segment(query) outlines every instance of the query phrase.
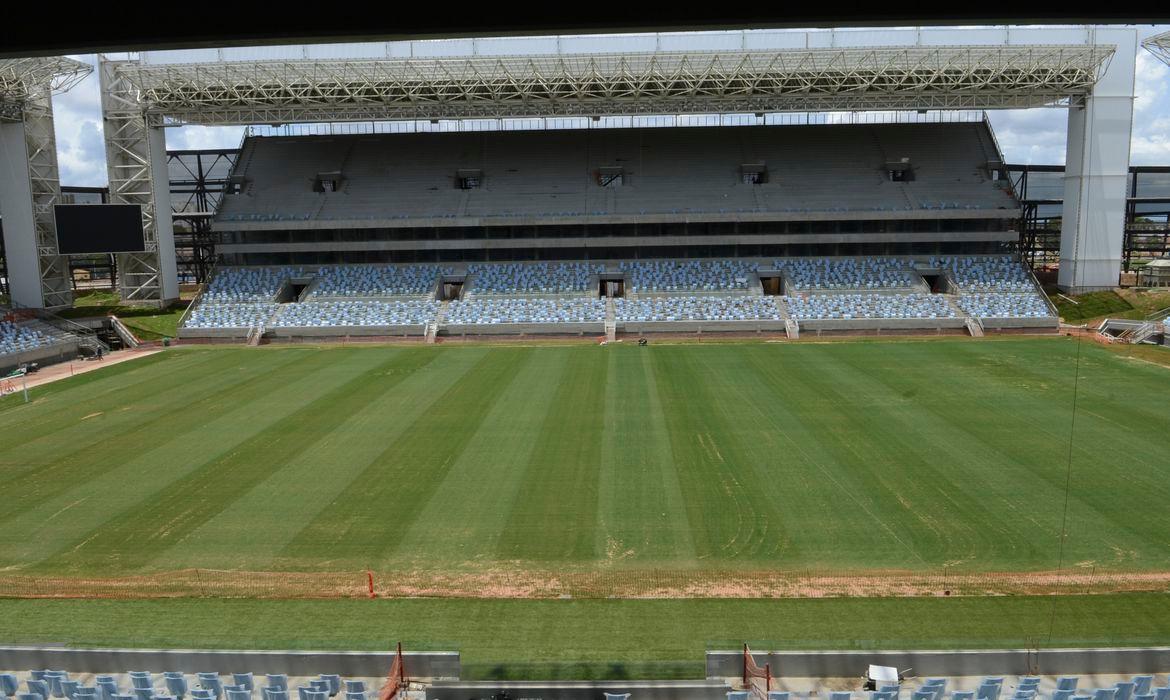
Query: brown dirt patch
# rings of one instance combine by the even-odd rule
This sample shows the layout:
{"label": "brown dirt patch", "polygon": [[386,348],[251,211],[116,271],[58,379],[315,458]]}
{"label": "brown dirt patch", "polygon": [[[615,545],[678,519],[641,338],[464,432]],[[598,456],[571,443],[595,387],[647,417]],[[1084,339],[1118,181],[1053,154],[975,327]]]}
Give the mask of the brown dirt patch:
{"label": "brown dirt patch", "polygon": [[[1062,571],[959,573],[879,571],[854,574],[838,572],[631,570],[566,573],[499,569],[467,572],[417,570],[374,573],[377,597],[441,597],[534,599],[577,598],[785,598],[911,596],[1038,595],[1104,594],[1126,592],[1170,591],[1170,572],[1089,572],[1082,569]],[[187,597],[262,598],[360,598],[368,596],[366,572],[265,572],[188,569],[146,575],[104,578],[54,577],[0,574],[0,597],[35,598],[158,598]]]}

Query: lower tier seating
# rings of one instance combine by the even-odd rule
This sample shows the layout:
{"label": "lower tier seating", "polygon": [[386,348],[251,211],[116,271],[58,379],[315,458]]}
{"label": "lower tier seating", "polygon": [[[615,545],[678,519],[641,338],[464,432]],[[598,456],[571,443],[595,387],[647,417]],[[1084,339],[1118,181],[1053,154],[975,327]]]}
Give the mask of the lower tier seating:
{"label": "lower tier seating", "polygon": [[805,296],[786,296],[785,300],[791,317],[798,320],[851,319],[934,319],[954,318],[958,315],[942,296],[922,294],[888,294],[867,293],[863,294],[817,294]]}
{"label": "lower tier seating", "polygon": [[469,325],[513,323],[575,323],[588,322],[597,323],[605,321],[605,303],[601,299],[582,297],[566,297],[562,298],[481,298],[451,301],[445,319],[446,324]]}
{"label": "lower tier seating", "polygon": [[185,322],[183,327],[197,329],[234,328],[251,328],[266,323],[277,310],[278,305],[270,302],[236,303],[209,303],[205,301],[192,310]]}
{"label": "lower tier seating", "polygon": [[781,320],[779,311],[772,297],[744,296],[681,296],[629,299],[620,298],[615,300],[616,319],[620,322],[701,321],[736,321]]}
{"label": "lower tier seating", "polygon": [[434,321],[441,305],[436,300],[368,301],[340,301],[317,301],[282,305],[269,325],[276,327],[342,327],[420,325]]}
{"label": "lower tier seating", "polygon": [[968,315],[981,318],[1043,318],[1052,317],[1053,313],[1044,299],[1034,292],[1026,293],[981,293],[963,294],[957,298],[957,305]]}

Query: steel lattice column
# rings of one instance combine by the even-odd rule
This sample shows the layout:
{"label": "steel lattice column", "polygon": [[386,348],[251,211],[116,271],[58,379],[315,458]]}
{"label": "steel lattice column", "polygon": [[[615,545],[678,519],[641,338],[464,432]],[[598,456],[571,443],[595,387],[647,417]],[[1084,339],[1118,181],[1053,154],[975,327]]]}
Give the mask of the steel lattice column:
{"label": "steel lattice column", "polygon": [[5,250],[11,297],[16,304],[35,308],[68,306],[72,304],[68,258],[58,255],[53,206],[58,203],[60,193],[50,86],[45,84],[26,97],[21,107],[20,120],[0,124],[0,156],[3,185],[0,185],[0,205],[5,217]]}
{"label": "steel lattice column", "polygon": [[142,208],[145,248],[143,253],[118,254],[119,290],[123,301],[153,303],[164,305],[178,298],[178,292],[164,135],[162,129],[148,126],[136,90],[116,72],[117,62],[100,59],[99,66],[110,197],[112,203],[137,204]]}

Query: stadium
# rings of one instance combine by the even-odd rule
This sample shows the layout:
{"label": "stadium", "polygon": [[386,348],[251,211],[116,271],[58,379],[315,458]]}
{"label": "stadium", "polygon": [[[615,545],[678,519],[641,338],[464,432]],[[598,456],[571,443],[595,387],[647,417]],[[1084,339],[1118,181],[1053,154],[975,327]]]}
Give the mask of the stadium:
{"label": "stadium", "polygon": [[[850,700],[1170,700],[1170,234],[1170,166],[1131,166],[1135,66],[1142,51],[1165,59],[1170,36],[1128,25],[883,29],[769,29],[158,48],[86,62],[54,56],[0,57],[0,292],[0,620],[0,697],[22,700],[384,700],[441,698]],[[56,155],[53,100],[93,74],[99,79],[108,187],[63,187]],[[1020,165],[1005,156],[988,114],[997,109],[1067,110],[1065,166]],[[237,149],[167,150],[168,129],[246,126]]]}

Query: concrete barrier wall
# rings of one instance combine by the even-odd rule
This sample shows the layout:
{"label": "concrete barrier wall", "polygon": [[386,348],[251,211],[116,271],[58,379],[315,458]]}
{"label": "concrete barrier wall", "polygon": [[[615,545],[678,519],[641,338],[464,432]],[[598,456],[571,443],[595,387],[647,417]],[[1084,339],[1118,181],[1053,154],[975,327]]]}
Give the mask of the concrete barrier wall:
{"label": "concrete barrier wall", "polygon": [[440,327],[440,335],[491,335],[554,334],[565,335],[578,334],[583,335],[604,334],[604,322],[595,323],[526,323],[478,324],[445,324]]}
{"label": "concrete barrier wall", "polygon": [[[197,672],[216,671],[223,673],[252,672],[256,674],[283,673],[292,676],[314,676],[321,673],[334,673],[346,676],[379,677],[388,674],[394,653],[384,652],[249,651],[213,650],[81,649],[41,647],[0,647],[0,669],[17,670],[52,668],[78,673],[121,673],[136,670],[160,673],[167,671]],[[459,652],[404,652],[404,665],[410,677],[456,679],[460,677],[461,666]]]}
{"label": "concrete barrier wall", "polygon": [[427,688],[427,700],[465,700],[469,698],[488,698],[503,690],[515,700],[600,700],[604,697],[603,693],[631,693],[631,700],[722,700],[731,688],[726,682],[711,681],[617,681],[578,682],[529,682],[501,681],[444,683],[436,683]]}
{"label": "concrete barrier wall", "polygon": [[287,338],[291,337],[324,339],[333,338],[376,336],[402,336],[415,335],[422,336],[425,332],[425,325],[414,325],[380,326],[342,327],[273,327],[267,330],[273,336],[279,338]]}
{"label": "concrete barrier wall", "polygon": [[225,340],[238,340],[242,341],[246,340],[251,329],[247,328],[214,328],[206,329],[180,328],[177,335],[181,339],[202,339]]}
{"label": "concrete barrier wall", "polygon": [[41,365],[47,365],[72,360],[78,356],[79,345],[76,339],[48,346],[11,354],[0,356],[0,370],[6,374],[10,371],[17,368],[26,363],[35,362]]}
{"label": "concrete barrier wall", "polygon": [[868,331],[887,330],[891,331],[925,329],[958,329],[965,328],[965,318],[947,318],[945,319],[828,319],[802,320],[798,321],[801,331],[834,330],[864,330]]}
{"label": "concrete barrier wall", "polygon": [[786,330],[785,321],[666,321],[644,322],[617,322],[617,331],[627,333],[658,333],[667,332],[690,333],[749,332],[782,332]]}
{"label": "concrete barrier wall", "polygon": [[[1053,649],[1034,650],[890,651],[842,651],[753,653],[754,660],[762,667],[767,663],[771,664],[773,675],[779,677],[863,677],[869,664],[896,667],[901,670],[911,669],[914,676],[968,676],[1031,675],[1034,670],[1040,674],[1064,674],[1071,675],[1160,673],[1170,671],[1170,647],[1152,648]],[[706,671],[709,678],[740,677],[743,671],[742,652],[730,651],[707,652]]]}
{"label": "concrete barrier wall", "polygon": [[985,330],[1006,329],[1036,329],[1040,331],[1050,331],[1055,332],[1059,327],[1059,319],[1055,317],[1047,318],[980,318]]}

